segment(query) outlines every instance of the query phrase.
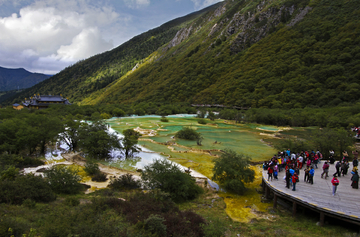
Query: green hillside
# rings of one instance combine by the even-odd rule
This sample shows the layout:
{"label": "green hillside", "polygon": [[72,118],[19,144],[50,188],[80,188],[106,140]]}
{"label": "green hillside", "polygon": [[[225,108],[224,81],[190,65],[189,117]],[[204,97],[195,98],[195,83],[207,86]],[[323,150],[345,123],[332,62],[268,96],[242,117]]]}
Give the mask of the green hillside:
{"label": "green hillside", "polygon": [[89,95],[107,86],[120,78],[139,64],[147,57],[161,46],[170,41],[176,35],[177,31],[198,17],[218,6],[214,5],[199,11],[180,18],[175,19],[149,31],[135,37],[125,43],[114,49],[92,57],[86,60],[82,60],[71,66],[66,68],[48,80],[38,84],[6,100],[3,104],[8,104],[14,102],[19,102],[25,98],[35,94],[62,94],[68,97],[72,103],[80,102]]}
{"label": "green hillside", "polygon": [[243,1],[225,1],[192,17],[175,23],[168,23],[157,29],[148,32],[135,38],[116,49],[91,58],[66,69],[51,79],[31,89],[34,93],[44,92],[65,94],[74,102],[78,102],[82,104],[158,102],[174,103],[179,102],[219,104],[271,108],[300,108],[308,106],[335,106],[341,104],[349,104],[359,101],[360,57],[360,0],[271,0],[265,1],[255,0]]}

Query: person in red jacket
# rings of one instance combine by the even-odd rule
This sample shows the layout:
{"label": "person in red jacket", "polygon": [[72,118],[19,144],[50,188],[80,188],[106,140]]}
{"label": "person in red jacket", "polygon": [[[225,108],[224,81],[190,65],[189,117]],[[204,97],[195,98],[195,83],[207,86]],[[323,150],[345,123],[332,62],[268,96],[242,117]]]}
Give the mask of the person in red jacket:
{"label": "person in red jacket", "polygon": [[292,177],[293,188],[292,191],[296,191],[296,182],[298,181],[298,177],[297,173],[294,173]]}
{"label": "person in red jacket", "polygon": [[270,166],[268,169],[268,181],[270,181],[270,177],[272,182],[273,175],[274,169],[273,171],[273,166]]}
{"label": "person in red jacket", "polygon": [[333,186],[332,196],[333,195],[334,197],[337,189],[338,184],[339,186],[339,180],[338,180],[336,175],[335,174],[331,182]]}

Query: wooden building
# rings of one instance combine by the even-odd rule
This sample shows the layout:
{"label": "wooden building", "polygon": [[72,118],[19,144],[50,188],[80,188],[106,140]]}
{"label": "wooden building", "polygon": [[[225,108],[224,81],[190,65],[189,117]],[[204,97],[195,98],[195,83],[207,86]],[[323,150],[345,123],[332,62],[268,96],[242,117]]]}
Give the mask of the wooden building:
{"label": "wooden building", "polygon": [[22,104],[26,107],[30,109],[44,109],[49,107],[49,105],[54,104],[58,104],[71,105],[67,98],[63,98],[62,95],[35,95],[32,97],[29,98],[31,99],[25,99],[25,100]]}

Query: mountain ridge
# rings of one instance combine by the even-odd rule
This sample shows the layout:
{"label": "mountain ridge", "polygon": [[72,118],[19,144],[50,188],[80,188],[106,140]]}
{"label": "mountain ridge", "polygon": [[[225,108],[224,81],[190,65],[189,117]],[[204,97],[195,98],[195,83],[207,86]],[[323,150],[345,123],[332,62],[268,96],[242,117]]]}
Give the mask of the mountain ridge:
{"label": "mountain ridge", "polygon": [[[117,59],[116,49],[80,62],[54,77],[42,85],[33,87],[30,91],[37,93],[47,91],[53,94],[60,93],[53,88],[65,88],[62,94],[66,94],[72,101],[81,104],[110,104],[121,103],[134,104],[155,102],[168,103],[184,102],[189,103],[220,104],[236,106],[274,108],[302,108],[307,106],[324,107],[358,102],[360,97],[356,91],[360,90],[360,71],[357,65],[360,65],[360,23],[357,17],[360,13],[360,2],[353,0],[339,0],[335,1],[323,0],[272,0],[232,1],[228,0],[217,4],[205,10],[192,18],[183,18],[181,22],[172,22],[171,27],[160,27],[136,37],[120,46],[124,53]],[[65,83],[71,83],[71,78],[75,79],[81,77],[77,85],[72,84],[77,90],[67,89]],[[102,86],[97,86],[106,79],[106,75],[113,77]],[[110,70],[122,70],[121,74],[111,74]],[[93,66],[90,73],[86,71],[86,64]],[[94,59],[99,63],[93,64]],[[110,66],[109,59],[113,60]]]}
{"label": "mountain ridge", "polygon": [[47,75],[39,73],[34,73],[30,72],[23,68],[9,68],[1,67],[0,65],[0,91],[7,91],[19,89],[23,89],[28,88],[50,77],[50,75]]}

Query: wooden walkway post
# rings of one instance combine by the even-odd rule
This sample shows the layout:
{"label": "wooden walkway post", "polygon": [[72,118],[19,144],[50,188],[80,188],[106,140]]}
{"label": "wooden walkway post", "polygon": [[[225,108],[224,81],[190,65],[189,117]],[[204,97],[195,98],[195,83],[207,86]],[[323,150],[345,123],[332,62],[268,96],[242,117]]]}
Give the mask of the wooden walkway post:
{"label": "wooden walkway post", "polygon": [[262,187],[264,193],[265,191],[265,189],[266,185],[264,179],[262,179]]}
{"label": "wooden walkway post", "polygon": [[297,204],[296,201],[293,201],[293,217],[297,216],[296,215]]}
{"label": "wooden walkway post", "polygon": [[277,197],[278,197],[274,191],[274,199],[273,208],[276,209],[277,207]]}
{"label": "wooden walkway post", "polygon": [[266,184],[265,197],[267,199],[269,199],[270,193],[270,189]]}
{"label": "wooden walkway post", "polygon": [[324,212],[320,211],[320,226],[323,226],[324,225],[324,221],[325,217]]}

